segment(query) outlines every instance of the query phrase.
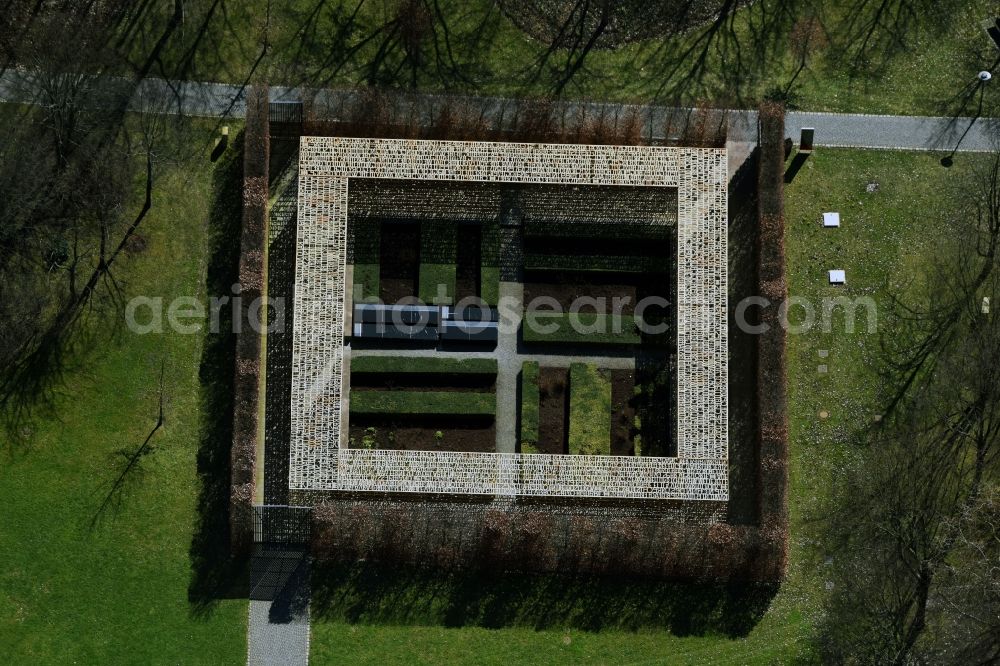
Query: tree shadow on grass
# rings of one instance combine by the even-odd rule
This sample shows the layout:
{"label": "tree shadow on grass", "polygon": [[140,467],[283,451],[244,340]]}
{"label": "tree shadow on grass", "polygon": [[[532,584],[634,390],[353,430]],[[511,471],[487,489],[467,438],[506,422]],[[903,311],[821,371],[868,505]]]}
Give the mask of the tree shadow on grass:
{"label": "tree shadow on grass", "polygon": [[316,565],[312,578],[313,618],[319,620],[367,624],[470,626],[487,628],[526,627],[538,630],[571,628],[586,631],[617,630],[622,631],[665,630],[677,636],[716,634],[739,638],[748,634],[764,614],[779,586],[747,583],[708,583],[591,576],[537,575],[488,571],[446,572],[431,569],[391,568],[375,563]]}
{"label": "tree shadow on grass", "polygon": [[[203,417],[197,461],[200,488],[195,529],[189,553],[192,567],[188,596],[194,616],[210,614],[218,599],[245,596],[245,562],[231,559],[229,539],[230,458],[233,421],[233,392],[236,337],[233,332],[231,307],[222,307],[219,312],[218,332],[207,332],[199,369]],[[213,180],[214,193],[209,221],[209,255],[206,283],[208,296],[231,295],[231,288],[238,281],[240,237],[242,218],[242,154],[243,138],[241,133],[217,165]]]}

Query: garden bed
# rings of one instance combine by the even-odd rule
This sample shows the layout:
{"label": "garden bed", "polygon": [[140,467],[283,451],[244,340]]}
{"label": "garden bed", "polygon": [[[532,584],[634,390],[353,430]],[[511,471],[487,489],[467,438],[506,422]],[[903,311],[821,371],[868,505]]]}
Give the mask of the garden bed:
{"label": "garden bed", "polygon": [[386,222],[381,225],[379,288],[379,297],[384,303],[394,304],[405,298],[416,296],[419,281],[420,261],[420,227],[413,223]]}
{"label": "garden bed", "polygon": [[601,370],[592,364],[574,363],[570,369],[569,442],[569,453],[576,455],[609,455],[611,451],[612,394],[610,378],[607,371]]}
{"label": "garden bed", "polygon": [[556,454],[564,454],[568,453],[566,424],[568,417],[568,368],[541,367],[539,371],[538,383],[539,391],[538,436],[536,448],[539,453]]}
{"label": "garden bed", "polygon": [[496,407],[495,393],[463,391],[414,390],[372,390],[350,391],[350,414],[423,415],[494,416]]}
{"label": "garden bed", "polygon": [[455,298],[457,303],[467,298],[475,298],[480,296],[482,227],[477,224],[463,224],[458,227],[457,242],[455,288]]}
{"label": "garden bed", "polygon": [[611,454],[618,456],[641,455],[641,439],[637,438],[637,431],[635,423],[635,372],[628,370],[612,370],[611,374],[611,407],[612,411],[611,434]]}
{"label": "garden bed", "polygon": [[363,356],[358,356],[351,359],[351,374],[364,373],[423,374],[491,374],[495,376],[497,372],[497,360],[488,358],[480,358],[462,359],[442,357]]}
{"label": "garden bed", "polygon": [[[633,314],[637,303],[645,298],[653,296],[672,301],[670,281],[661,276],[643,276],[632,274],[617,274],[613,273],[576,271],[568,272],[546,271],[537,271],[528,276],[524,284],[524,303],[529,304],[534,299],[542,297],[554,299],[564,311],[569,311],[575,301],[582,298],[604,299],[609,312],[613,310],[616,299],[621,303],[621,314]],[[649,307],[649,311],[653,312],[656,308]]]}
{"label": "garden bed", "polygon": [[366,415],[351,419],[349,430],[349,444],[350,448],[405,450],[480,452],[487,453],[496,451],[495,423],[491,420],[465,417],[421,417],[407,418]]}
{"label": "garden bed", "polygon": [[[643,341],[633,317],[600,314],[592,312],[566,313],[556,313],[540,311],[536,313],[526,313],[522,331],[523,340],[527,343],[595,344],[612,345],[638,345]],[[554,324],[558,328],[548,331]]]}
{"label": "garden bed", "polygon": [[539,363],[530,361],[523,364],[521,375],[521,402],[520,425],[520,445],[522,453],[538,453],[539,425]]}

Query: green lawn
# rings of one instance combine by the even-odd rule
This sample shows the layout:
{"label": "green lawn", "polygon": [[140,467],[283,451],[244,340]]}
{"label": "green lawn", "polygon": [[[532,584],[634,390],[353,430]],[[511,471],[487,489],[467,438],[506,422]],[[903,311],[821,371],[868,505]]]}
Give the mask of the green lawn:
{"label": "green lawn", "polygon": [[592,365],[580,363],[575,363],[570,366],[569,450],[570,454],[588,455],[610,455],[611,423],[611,383],[607,373]]}
{"label": "green lawn", "polygon": [[[642,342],[634,317],[591,312],[561,313],[539,310],[526,312],[522,331],[524,341],[532,343],[554,343],[625,345],[636,345]],[[555,330],[549,330],[555,325]]]}
{"label": "green lawn", "polygon": [[539,386],[539,363],[534,361],[527,361],[522,364],[521,383],[520,444],[522,453],[537,453],[536,445],[538,440],[540,399]]}
{"label": "green lawn", "polygon": [[[72,663],[240,663],[245,660],[246,600],[211,601],[208,597],[225,591],[208,585],[221,564],[211,547],[219,531],[218,502],[202,493],[199,469],[216,469],[228,456],[228,442],[205,440],[213,416],[206,412],[200,372],[205,334],[185,335],[169,332],[139,336],[115,325],[121,312],[92,316],[86,329],[98,341],[73,357],[51,414],[44,414],[35,426],[32,446],[13,454],[4,447],[0,478],[0,501],[5,515],[0,520],[0,646],[8,662],[41,664]],[[152,211],[140,230],[148,248],[114,270],[127,295],[205,297],[208,260],[208,217],[212,172],[206,151],[190,162],[159,162]],[[155,451],[145,459],[145,473],[124,497],[123,503],[92,527],[90,522],[116,474],[111,460],[118,449],[138,447],[156,423],[160,362],[164,364],[165,425],[152,439]],[[206,523],[199,528],[199,506],[209,512]],[[207,132],[200,131],[196,141],[207,142]]]}
{"label": "green lawn", "polygon": [[[673,626],[669,611],[659,616],[659,622],[626,627],[612,624],[600,630],[582,630],[572,614],[541,602],[526,585],[514,602],[486,592],[478,605],[462,605],[468,590],[452,590],[446,583],[421,597],[405,586],[396,591],[386,582],[380,596],[314,619],[311,646],[314,663],[401,664],[455,663],[460,664],[558,663],[633,664],[671,663],[762,664],[816,661],[811,642],[823,601],[825,554],[809,540],[819,537],[814,521],[817,500],[825,496],[831,465],[835,465],[853,431],[874,415],[878,338],[861,326],[848,335],[835,317],[833,330],[789,335],[789,387],[791,431],[791,547],[789,576],[762,616],[745,637],[731,637],[711,623],[701,628]],[[886,284],[898,286],[912,277],[933,254],[935,223],[946,205],[940,195],[979,157],[960,155],[951,171],[939,167],[937,154],[822,149],[813,154],[787,190],[786,242],[790,293],[814,301],[826,296],[871,296],[877,304],[884,302]],[[627,616],[643,605],[643,596],[610,598],[600,609],[601,618]],[[825,270],[836,266],[847,270],[848,287],[840,290],[826,284]],[[818,226],[822,211],[841,211],[843,227],[826,231]],[[869,193],[866,185],[878,181],[878,191]],[[548,579],[538,578],[539,590],[544,590]],[[829,367],[824,375],[817,371],[821,362]],[[819,419],[821,409],[830,412],[827,420]],[[821,348],[830,352],[823,360],[817,355]],[[792,323],[801,322],[793,308]]]}

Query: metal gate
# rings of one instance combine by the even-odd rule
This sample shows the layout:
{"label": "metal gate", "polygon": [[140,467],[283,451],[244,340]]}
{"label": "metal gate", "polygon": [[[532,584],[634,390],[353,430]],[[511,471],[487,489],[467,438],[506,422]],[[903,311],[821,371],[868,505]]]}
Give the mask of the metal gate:
{"label": "metal gate", "polygon": [[311,507],[280,505],[254,505],[253,512],[254,543],[301,545],[306,545],[310,542],[311,534]]}

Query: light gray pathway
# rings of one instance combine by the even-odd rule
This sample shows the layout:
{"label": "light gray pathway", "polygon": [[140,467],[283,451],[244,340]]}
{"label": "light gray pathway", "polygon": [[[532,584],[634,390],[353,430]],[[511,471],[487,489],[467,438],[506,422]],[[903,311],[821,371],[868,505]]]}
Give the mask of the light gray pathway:
{"label": "light gray pathway", "polygon": [[522,361],[518,355],[518,331],[520,324],[523,300],[523,284],[516,282],[501,282],[499,288],[500,301],[511,304],[502,310],[496,352],[498,371],[496,383],[496,450],[500,453],[515,453],[517,449],[517,383]]}
{"label": "light gray pathway", "polygon": [[[960,136],[968,130],[959,150],[986,152],[993,150],[1000,119],[982,118],[974,122],[969,118],[874,115],[792,111],[786,117],[786,135],[797,140],[801,127],[815,127],[817,146],[884,148],[911,150],[953,150]],[[245,88],[236,84],[205,82],[182,82],[147,78],[131,94],[131,105],[136,109],[210,117],[242,117],[245,113]],[[606,103],[567,102],[556,105],[565,119],[573,119],[583,106],[590,112],[615,117],[637,109],[645,119],[645,136],[662,140],[667,117],[686,117],[692,110],[652,106],[641,106]],[[0,73],[0,101],[31,103],[38,101],[39,84],[33,83],[30,72],[7,70]],[[399,107],[398,112],[418,116],[417,120],[429,123],[438,116],[434,108],[447,98],[439,95],[398,92],[390,101]],[[332,119],[341,118],[357,95],[353,92],[341,90],[309,91],[311,103],[318,117]],[[756,142],[756,112],[751,110],[731,110],[725,112],[730,140],[736,142]],[[483,110],[484,117],[501,124],[511,117],[518,101],[506,98],[464,97]],[[271,86],[271,101],[294,101],[302,99],[303,91],[283,86]],[[102,80],[125,92],[131,87],[127,80],[110,78]]]}
{"label": "light gray pathway", "polygon": [[248,625],[248,649],[247,662],[249,666],[304,666],[308,664],[309,648],[309,563],[307,555],[301,549],[274,547],[264,547],[252,558],[250,576],[251,584]]}

